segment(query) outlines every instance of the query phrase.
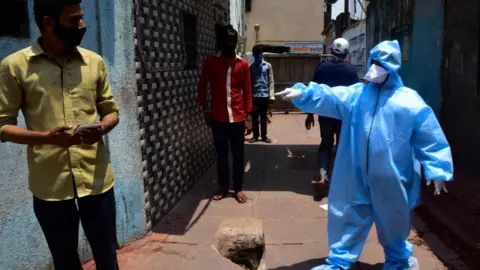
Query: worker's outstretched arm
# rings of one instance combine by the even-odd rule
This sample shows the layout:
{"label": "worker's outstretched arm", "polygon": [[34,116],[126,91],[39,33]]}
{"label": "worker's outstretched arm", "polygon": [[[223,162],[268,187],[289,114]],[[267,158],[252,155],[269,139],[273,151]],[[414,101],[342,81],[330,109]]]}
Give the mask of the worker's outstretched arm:
{"label": "worker's outstretched arm", "polygon": [[314,113],[319,115],[338,119],[342,119],[349,114],[351,107],[351,103],[355,95],[363,86],[363,84],[357,84],[347,87],[334,87],[332,88],[324,84],[319,84],[312,82],[307,86],[301,83],[297,83],[293,87],[279,93],[277,95],[287,100],[291,100],[295,106],[304,112],[309,113]]}
{"label": "worker's outstretched arm", "polygon": [[429,180],[451,181],[453,177],[453,164],[451,150],[449,144],[437,119],[432,109],[427,106],[418,115],[416,121],[416,126],[414,132],[412,141],[415,154],[416,157],[423,166],[426,180]]}

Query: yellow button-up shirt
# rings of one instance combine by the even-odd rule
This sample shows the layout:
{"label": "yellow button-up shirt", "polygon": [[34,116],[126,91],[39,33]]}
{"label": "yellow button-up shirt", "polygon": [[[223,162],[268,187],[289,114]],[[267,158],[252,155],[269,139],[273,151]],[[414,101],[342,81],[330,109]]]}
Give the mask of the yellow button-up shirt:
{"label": "yellow button-up shirt", "polygon": [[[50,131],[59,126],[70,125],[91,124],[96,122],[100,118],[112,113],[118,113],[118,106],[112,95],[105,63],[100,56],[90,51],[79,48],[61,64],[46,54],[37,41],[33,46],[14,53],[3,60],[0,65],[0,138],[5,125],[16,125],[19,110],[23,112],[28,130],[43,132]],[[34,196],[43,200],[54,201],[73,199],[75,194],[74,186],[79,197],[104,193],[114,186],[114,176],[103,140],[98,143],[93,145],[84,144],[67,148],[51,145],[40,145],[28,146],[27,154],[29,171],[29,186]]]}

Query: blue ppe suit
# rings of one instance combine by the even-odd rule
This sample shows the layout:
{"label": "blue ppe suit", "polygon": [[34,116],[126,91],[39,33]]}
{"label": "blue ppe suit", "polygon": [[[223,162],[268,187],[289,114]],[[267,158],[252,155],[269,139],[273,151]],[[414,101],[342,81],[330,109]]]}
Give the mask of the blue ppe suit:
{"label": "blue ppe suit", "polygon": [[379,240],[384,249],[386,260],[385,269],[409,269],[409,260],[413,253],[412,246],[407,240],[411,227],[412,211],[419,201],[421,186],[420,176],[422,164],[426,179],[451,181],[453,176],[453,167],[450,147],[433,111],[414,90],[404,87],[402,80],[398,73],[402,59],[398,41],[384,41],[371,50],[368,65],[369,69],[374,59],[389,72],[389,76],[383,86],[373,83],[364,84],[360,83],[347,87],[329,87],[323,84],[311,83],[307,86],[300,83],[291,88],[302,90],[302,95],[292,101],[295,106],[305,112],[343,120],[339,147],[333,172],[333,180],[330,188],[328,211],[328,229],[330,252],[327,264],[313,269],[349,269],[351,263],[356,262],[362,250],[368,234],[374,221],[376,226]]}

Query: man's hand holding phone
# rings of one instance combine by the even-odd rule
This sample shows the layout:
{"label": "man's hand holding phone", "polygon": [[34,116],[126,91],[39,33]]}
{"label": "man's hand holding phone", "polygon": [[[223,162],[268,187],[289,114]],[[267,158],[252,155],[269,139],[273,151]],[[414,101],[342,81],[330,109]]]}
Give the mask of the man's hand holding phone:
{"label": "man's hand holding phone", "polygon": [[79,136],[73,135],[66,132],[74,128],[71,126],[59,126],[46,134],[47,143],[67,148],[72,147],[70,146],[81,144],[81,140]]}
{"label": "man's hand holding phone", "polygon": [[81,142],[85,144],[89,144],[91,145],[96,143],[100,141],[105,132],[104,131],[104,126],[102,122],[98,122],[95,124],[81,125],[77,126],[74,132],[74,135],[79,137]]}

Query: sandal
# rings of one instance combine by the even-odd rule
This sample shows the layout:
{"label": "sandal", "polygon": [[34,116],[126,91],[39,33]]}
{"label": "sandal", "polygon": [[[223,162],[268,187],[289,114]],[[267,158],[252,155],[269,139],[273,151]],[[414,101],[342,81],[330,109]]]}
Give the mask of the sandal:
{"label": "sandal", "polygon": [[222,200],[228,193],[228,190],[224,189],[220,189],[216,191],[212,197],[213,200],[218,201]]}
{"label": "sandal", "polygon": [[237,201],[237,202],[242,204],[247,202],[248,198],[245,193],[241,192],[243,191],[239,191],[235,193],[235,198]]}
{"label": "sandal", "polygon": [[259,142],[259,138],[252,138],[248,141],[251,143],[254,143]]}

